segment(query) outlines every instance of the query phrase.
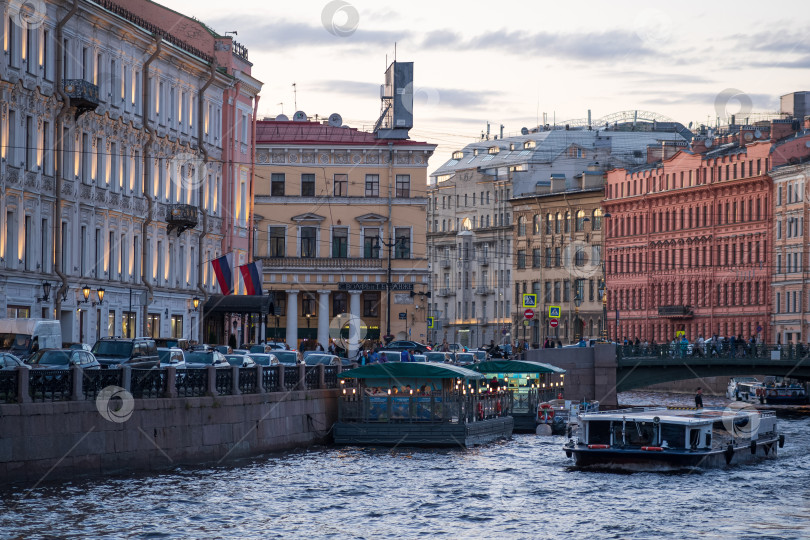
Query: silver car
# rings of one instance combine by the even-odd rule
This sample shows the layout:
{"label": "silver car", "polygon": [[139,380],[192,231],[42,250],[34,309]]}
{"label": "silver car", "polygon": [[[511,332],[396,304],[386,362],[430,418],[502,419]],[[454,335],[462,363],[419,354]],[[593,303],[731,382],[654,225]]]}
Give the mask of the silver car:
{"label": "silver car", "polygon": [[274,354],[264,353],[252,353],[245,356],[257,364],[264,366],[275,366],[280,364],[279,360]]}

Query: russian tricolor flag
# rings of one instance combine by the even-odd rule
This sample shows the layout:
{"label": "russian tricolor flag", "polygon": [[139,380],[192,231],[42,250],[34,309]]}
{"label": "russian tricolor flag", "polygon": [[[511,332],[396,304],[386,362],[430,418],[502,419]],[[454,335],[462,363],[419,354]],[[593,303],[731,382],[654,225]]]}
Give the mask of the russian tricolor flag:
{"label": "russian tricolor flag", "polygon": [[233,260],[233,253],[229,253],[212,261],[213,268],[219,285],[223,295],[233,294],[233,276],[232,272]]}
{"label": "russian tricolor flag", "polygon": [[262,261],[255,261],[253,262],[239,267],[246,289],[248,295],[263,295],[262,282]]}

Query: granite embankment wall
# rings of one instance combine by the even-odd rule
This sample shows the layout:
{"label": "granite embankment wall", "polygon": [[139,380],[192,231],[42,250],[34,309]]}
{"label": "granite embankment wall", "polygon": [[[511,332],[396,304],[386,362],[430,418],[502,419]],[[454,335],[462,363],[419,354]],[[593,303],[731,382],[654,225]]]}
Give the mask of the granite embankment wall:
{"label": "granite embankment wall", "polygon": [[574,399],[598,400],[603,408],[617,407],[616,384],[617,362],[615,347],[610,345],[597,345],[593,347],[576,347],[528,350],[526,360],[548,363],[566,370],[564,384],[565,398]]}
{"label": "granite embankment wall", "polygon": [[[337,403],[340,390],[315,383],[308,389],[301,383],[287,390],[282,382],[275,391],[267,392],[259,385],[253,393],[240,393],[235,382],[232,395],[217,395],[216,391],[197,397],[170,397],[132,398],[130,394],[122,394],[107,401],[104,392],[94,399],[77,397],[49,402],[20,402],[0,404],[0,484],[20,481],[35,482],[79,476],[163,469],[181,464],[217,462],[275,451],[328,442],[331,438],[330,429],[337,418]],[[213,389],[214,374],[210,374]]]}

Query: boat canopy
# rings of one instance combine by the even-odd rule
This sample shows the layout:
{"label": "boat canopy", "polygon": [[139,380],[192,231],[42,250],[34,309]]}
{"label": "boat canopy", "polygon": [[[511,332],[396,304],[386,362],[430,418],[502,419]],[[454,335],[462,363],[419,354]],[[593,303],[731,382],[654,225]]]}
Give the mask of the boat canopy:
{"label": "boat canopy", "polygon": [[470,366],[471,369],[481,373],[556,373],[561,374],[566,373],[564,369],[546,363],[518,360],[492,360],[475,364]]}
{"label": "boat canopy", "polygon": [[483,374],[458,366],[425,362],[394,362],[390,363],[376,363],[341,372],[337,377],[344,378],[369,379],[415,378],[422,379],[440,379],[459,378],[467,380],[476,380],[485,378]]}

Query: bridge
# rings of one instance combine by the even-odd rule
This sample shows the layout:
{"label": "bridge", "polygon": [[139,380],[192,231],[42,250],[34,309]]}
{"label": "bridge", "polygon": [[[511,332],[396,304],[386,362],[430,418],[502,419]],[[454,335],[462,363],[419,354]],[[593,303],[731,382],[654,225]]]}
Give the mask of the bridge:
{"label": "bridge", "polygon": [[551,364],[566,369],[565,384],[565,394],[573,399],[582,398],[599,401],[607,406],[617,405],[616,393],[645,387],[655,384],[683,380],[723,376],[770,375],[810,381],[810,352],[806,348],[765,346],[748,347],[741,344],[733,350],[729,347],[695,352],[671,348],[667,346],[645,347],[602,345],[585,348],[574,347],[558,349],[544,349],[528,351],[527,359]]}

